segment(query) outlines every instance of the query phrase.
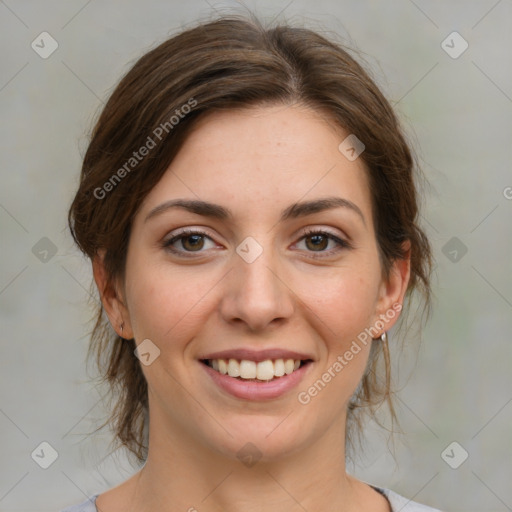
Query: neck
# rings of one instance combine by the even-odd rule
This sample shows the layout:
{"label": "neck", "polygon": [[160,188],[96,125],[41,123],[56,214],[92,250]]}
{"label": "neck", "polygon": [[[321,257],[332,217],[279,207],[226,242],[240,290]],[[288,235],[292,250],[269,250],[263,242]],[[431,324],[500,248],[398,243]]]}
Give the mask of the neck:
{"label": "neck", "polygon": [[148,457],[145,465],[136,477],[136,488],[133,499],[133,510],[167,512],[179,510],[188,511],[207,510],[213,512],[228,510],[263,511],[268,512],[297,509],[346,512],[355,510],[356,494],[360,493],[355,480],[346,474],[344,445],[345,427],[344,423],[337,423],[311,443],[292,453],[270,458],[263,457],[255,463],[246,457],[242,463],[233,452],[231,457],[207,447],[183,432],[173,432],[150,428]]}

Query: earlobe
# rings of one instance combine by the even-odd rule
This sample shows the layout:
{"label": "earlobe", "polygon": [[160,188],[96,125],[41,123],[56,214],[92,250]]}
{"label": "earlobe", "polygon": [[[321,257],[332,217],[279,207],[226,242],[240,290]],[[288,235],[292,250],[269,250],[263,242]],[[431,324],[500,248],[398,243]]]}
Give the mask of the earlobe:
{"label": "earlobe", "polygon": [[410,277],[410,265],[411,259],[410,242],[408,241],[403,244],[404,253],[403,257],[394,261],[389,271],[388,278],[382,282],[381,295],[379,301],[378,313],[381,319],[383,315],[388,319],[383,332],[387,331],[395,324],[399,317],[401,312]]}
{"label": "earlobe", "polygon": [[113,328],[120,337],[127,339],[133,338],[133,334],[129,320],[128,310],[127,310],[124,299],[113,280],[108,274],[105,268],[104,262],[105,250],[100,250],[93,259],[92,264],[93,274],[103,307]]}

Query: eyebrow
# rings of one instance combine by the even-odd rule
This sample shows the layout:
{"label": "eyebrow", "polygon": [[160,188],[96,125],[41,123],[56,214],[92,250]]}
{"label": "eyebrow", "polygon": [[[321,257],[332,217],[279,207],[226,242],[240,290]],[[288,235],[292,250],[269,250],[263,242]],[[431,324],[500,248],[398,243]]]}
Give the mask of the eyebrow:
{"label": "eyebrow", "polygon": [[[365,218],[360,208],[353,202],[340,197],[328,197],[319,199],[294,203],[281,212],[280,222],[305,216],[324,211],[341,207],[346,208],[358,214],[366,226]],[[180,208],[195,214],[220,220],[233,219],[233,213],[227,208],[220,205],[199,200],[177,199],[173,199],[165,202],[155,207],[149,212],[144,221],[145,222],[173,208]]]}

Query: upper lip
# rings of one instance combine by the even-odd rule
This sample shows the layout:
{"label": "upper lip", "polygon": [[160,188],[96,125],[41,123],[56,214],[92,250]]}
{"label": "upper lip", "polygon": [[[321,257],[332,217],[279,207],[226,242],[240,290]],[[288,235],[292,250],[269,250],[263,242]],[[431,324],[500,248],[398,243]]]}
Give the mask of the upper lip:
{"label": "upper lip", "polygon": [[246,360],[258,362],[266,360],[288,359],[299,360],[313,360],[312,356],[294,351],[276,348],[261,350],[257,350],[238,348],[240,349],[229,349],[208,354],[199,358],[201,360],[227,359]]}

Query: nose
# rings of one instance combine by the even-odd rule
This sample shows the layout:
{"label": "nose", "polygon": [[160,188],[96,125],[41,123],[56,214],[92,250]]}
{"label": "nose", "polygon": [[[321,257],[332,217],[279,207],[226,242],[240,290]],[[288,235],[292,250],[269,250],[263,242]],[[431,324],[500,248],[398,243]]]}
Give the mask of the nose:
{"label": "nose", "polygon": [[265,247],[262,253],[252,262],[247,261],[236,253],[233,256],[233,267],[226,277],[223,293],[220,305],[220,313],[225,322],[232,324],[244,324],[249,331],[261,331],[273,324],[283,323],[292,316],[294,309],[293,293],[286,281],[282,265],[272,250]]}

